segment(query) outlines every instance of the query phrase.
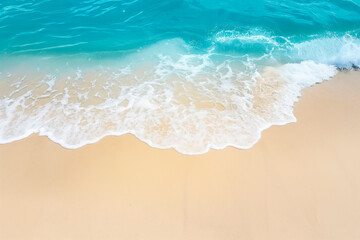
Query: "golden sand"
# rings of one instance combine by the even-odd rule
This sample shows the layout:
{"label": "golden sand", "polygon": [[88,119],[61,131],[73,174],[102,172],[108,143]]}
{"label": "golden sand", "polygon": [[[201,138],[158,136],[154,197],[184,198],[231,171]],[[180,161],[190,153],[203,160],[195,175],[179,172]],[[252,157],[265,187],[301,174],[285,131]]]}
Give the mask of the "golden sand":
{"label": "golden sand", "polygon": [[48,239],[121,240],[173,240],[177,239],[196,240],[218,240],[239,239],[309,240],[313,239],[356,240],[360,238],[360,72],[342,72],[333,79],[305,90],[300,101],[294,108],[298,123],[272,127],[264,132],[260,141],[248,151],[230,148],[197,156],[182,155],[173,150],[154,149],[130,135],[118,137],[107,137],[97,143],[75,150],[67,150],[43,137],[33,136],[23,140],[0,146],[0,239],[9,240],[13,239],[36,240]]}

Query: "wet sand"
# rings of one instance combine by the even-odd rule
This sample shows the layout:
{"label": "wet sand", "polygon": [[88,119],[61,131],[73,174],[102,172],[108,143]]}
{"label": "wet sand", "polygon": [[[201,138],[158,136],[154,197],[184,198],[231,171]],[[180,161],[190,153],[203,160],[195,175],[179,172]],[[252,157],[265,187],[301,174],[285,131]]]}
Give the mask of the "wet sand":
{"label": "wet sand", "polygon": [[194,240],[263,239],[286,240],[304,239],[345,240],[360,239],[360,72],[342,72],[331,80],[307,89],[295,107],[295,114],[299,122],[282,126],[274,126],[264,131],[261,140],[250,150],[242,150],[229,147],[219,151],[212,150],[206,154],[195,156],[183,155],[171,149],[167,150],[154,149],[130,135],[115,137],[107,137],[95,144],[88,145],[76,150],[67,150],[43,137],[33,135],[23,140],[0,146],[0,239],[71,239],[172,240],[179,239]]}

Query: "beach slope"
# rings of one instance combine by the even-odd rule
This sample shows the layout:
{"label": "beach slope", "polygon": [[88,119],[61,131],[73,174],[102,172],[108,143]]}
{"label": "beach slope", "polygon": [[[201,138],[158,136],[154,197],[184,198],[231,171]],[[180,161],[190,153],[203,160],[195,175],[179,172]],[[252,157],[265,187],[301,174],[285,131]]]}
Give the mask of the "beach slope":
{"label": "beach slope", "polygon": [[115,137],[107,137],[96,143],[74,150],[66,149],[44,137],[34,135],[22,140],[0,146],[0,239],[54,239],[76,239],[167,240],[184,239],[189,240],[266,239],[281,240],[342,239],[350,240],[360,239],[360,72],[347,71],[338,73],[333,79],[304,90],[303,95],[294,108],[298,122],[282,126],[274,126],[264,131],[259,142],[250,150],[242,150],[229,147],[220,151],[212,150],[206,154],[195,156],[183,155],[171,149],[163,150],[152,148],[130,135]]}

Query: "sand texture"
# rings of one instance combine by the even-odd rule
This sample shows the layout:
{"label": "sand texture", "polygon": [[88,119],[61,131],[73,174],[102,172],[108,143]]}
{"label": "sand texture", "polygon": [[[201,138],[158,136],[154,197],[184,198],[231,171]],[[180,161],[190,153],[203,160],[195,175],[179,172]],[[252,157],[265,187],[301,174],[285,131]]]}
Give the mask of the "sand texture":
{"label": "sand texture", "polygon": [[282,126],[274,126],[264,131],[261,140],[249,151],[230,148],[197,156],[183,155],[171,149],[163,150],[152,148],[130,135],[115,137],[107,137],[95,144],[88,145],[76,150],[67,150],[43,137],[33,135],[23,140],[0,146],[0,239],[7,240],[17,239],[34,240],[50,239],[119,240],[231,240],[269,239],[278,240],[356,240],[360,238],[360,72],[340,72],[331,80],[307,89],[295,107],[295,114],[299,122]]}

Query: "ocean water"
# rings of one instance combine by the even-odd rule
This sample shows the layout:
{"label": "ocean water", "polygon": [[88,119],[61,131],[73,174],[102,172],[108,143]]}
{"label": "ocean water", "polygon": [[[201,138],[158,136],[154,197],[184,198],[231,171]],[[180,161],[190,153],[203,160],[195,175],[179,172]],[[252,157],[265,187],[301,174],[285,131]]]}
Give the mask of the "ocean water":
{"label": "ocean water", "polygon": [[303,89],[331,78],[340,70],[360,67],[360,0],[321,0],[317,1],[301,0],[236,0],[77,0],[1,0],[0,5],[0,144],[22,139],[35,132],[45,136],[67,148],[77,148],[95,142],[108,135],[120,135],[130,133],[152,146],[160,148],[173,148],[184,154],[199,154],[207,152],[210,148],[221,149],[230,146],[244,149],[252,146],[260,139],[262,131],[272,125],[280,125],[296,121],[293,108]]}

